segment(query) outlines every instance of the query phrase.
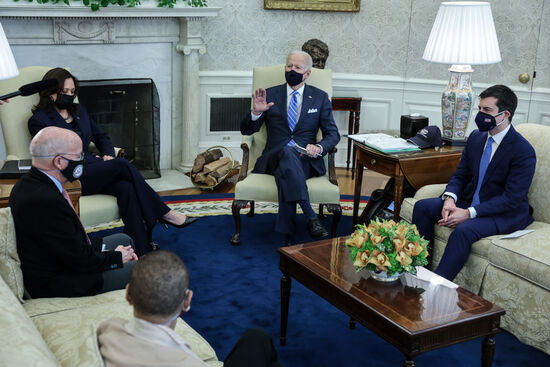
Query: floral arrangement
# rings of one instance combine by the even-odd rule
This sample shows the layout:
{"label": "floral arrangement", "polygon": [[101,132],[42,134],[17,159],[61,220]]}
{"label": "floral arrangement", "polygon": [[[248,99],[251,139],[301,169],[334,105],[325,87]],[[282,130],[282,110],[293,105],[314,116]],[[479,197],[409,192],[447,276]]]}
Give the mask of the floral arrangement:
{"label": "floral arrangement", "polygon": [[350,255],[357,272],[364,268],[372,271],[376,270],[386,272],[388,276],[398,273],[406,272],[416,275],[416,266],[427,265],[428,241],[421,237],[415,225],[402,221],[398,223],[392,220],[373,221],[368,225],[362,224],[356,225],[356,230],[345,243],[350,249]]}

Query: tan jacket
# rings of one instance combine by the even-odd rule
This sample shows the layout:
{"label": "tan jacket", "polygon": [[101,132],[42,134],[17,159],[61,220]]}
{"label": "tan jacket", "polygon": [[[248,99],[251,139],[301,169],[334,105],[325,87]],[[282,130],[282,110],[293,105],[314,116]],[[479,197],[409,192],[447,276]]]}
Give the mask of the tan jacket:
{"label": "tan jacket", "polygon": [[97,331],[100,351],[107,367],[130,367],[165,366],[206,367],[207,365],[195,355],[188,344],[173,330],[167,326],[151,323],[141,319],[135,318],[129,321],[118,318],[112,318],[102,322]]}

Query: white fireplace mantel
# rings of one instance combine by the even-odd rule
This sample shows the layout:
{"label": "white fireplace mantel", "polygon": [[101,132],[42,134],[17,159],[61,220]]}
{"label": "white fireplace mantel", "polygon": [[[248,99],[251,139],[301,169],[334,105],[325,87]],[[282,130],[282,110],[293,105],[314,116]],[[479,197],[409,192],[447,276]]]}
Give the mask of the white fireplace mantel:
{"label": "white fireplace mantel", "polygon": [[200,18],[217,16],[221,8],[217,7],[190,7],[181,3],[177,3],[174,8],[158,8],[155,0],[141,0],[141,5],[132,8],[112,5],[108,6],[97,11],[93,11],[88,7],[82,5],[48,4],[27,3],[22,0],[18,2],[11,0],[0,0],[0,17],[31,18],[71,18],[75,19],[92,18],[96,19],[117,18]]}
{"label": "white fireplace mantel", "polygon": [[[116,77],[137,69],[146,72],[156,83],[160,83],[161,111],[161,167],[177,168],[183,171],[189,171],[198,152],[199,108],[199,57],[208,50],[202,36],[202,20],[219,15],[221,7],[188,7],[185,1],[179,1],[174,8],[158,8],[156,0],[141,0],[141,5],[131,8],[110,5],[95,12],[83,5],[47,4],[28,3],[24,1],[0,0],[0,17],[12,48],[19,52],[24,64],[28,59],[44,61],[44,53],[49,57],[48,45],[56,45],[67,58],[57,62],[85,74],[88,69],[102,70]],[[126,49],[131,44],[133,48],[121,55],[119,50]],[[104,54],[86,54],[86,46],[89,53],[99,50]],[[93,74],[95,79],[102,79],[99,71]],[[111,53],[118,55],[119,59],[113,59]],[[171,50],[166,51],[166,45],[172,45]],[[142,52],[134,54],[136,46]],[[126,64],[119,63],[126,58]]]}

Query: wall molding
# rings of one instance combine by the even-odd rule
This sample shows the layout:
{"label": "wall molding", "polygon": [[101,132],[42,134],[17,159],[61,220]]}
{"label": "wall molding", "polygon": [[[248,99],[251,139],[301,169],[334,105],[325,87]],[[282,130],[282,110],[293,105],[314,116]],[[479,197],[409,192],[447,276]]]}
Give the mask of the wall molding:
{"label": "wall molding", "polygon": [[[358,74],[333,73],[333,96],[338,97],[347,96],[363,98],[361,109],[360,124],[360,131],[384,132],[398,134],[400,126],[400,116],[404,114],[419,113],[428,116],[431,125],[440,125],[441,117],[440,100],[442,91],[447,84],[447,80],[406,79],[393,76]],[[238,132],[208,132],[209,117],[210,98],[237,97],[247,97],[251,95],[252,71],[219,71],[199,71],[201,102],[201,132],[198,150],[202,151],[214,145],[220,144],[229,148],[236,159],[240,160],[242,156],[240,145],[243,136]],[[530,122],[550,125],[550,88],[538,88],[532,92],[526,87],[514,88],[519,100],[514,123],[524,123],[530,110]],[[347,138],[341,137],[336,158],[336,166],[344,167],[347,153]],[[343,111],[335,111],[334,116],[341,134],[347,134],[348,114]],[[481,83],[474,83],[473,88],[478,94],[491,85]],[[475,109],[471,115],[468,133],[474,129]]]}

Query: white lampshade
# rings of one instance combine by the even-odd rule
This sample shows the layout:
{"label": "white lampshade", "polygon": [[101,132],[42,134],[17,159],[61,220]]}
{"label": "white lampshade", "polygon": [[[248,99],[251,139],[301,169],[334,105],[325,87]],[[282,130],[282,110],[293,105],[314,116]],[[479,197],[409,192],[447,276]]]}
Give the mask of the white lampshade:
{"label": "white lampshade", "polygon": [[18,75],[18,69],[8,42],[3,29],[3,28],[0,22],[0,80],[7,79],[14,77]]}
{"label": "white lampshade", "polygon": [[488,2],[460,2],[443,2],[440,6],[423,55],[423,59],[435,63],[471,65],[476,64],[490,64],[500,62],[501,56],[490,5]]}

